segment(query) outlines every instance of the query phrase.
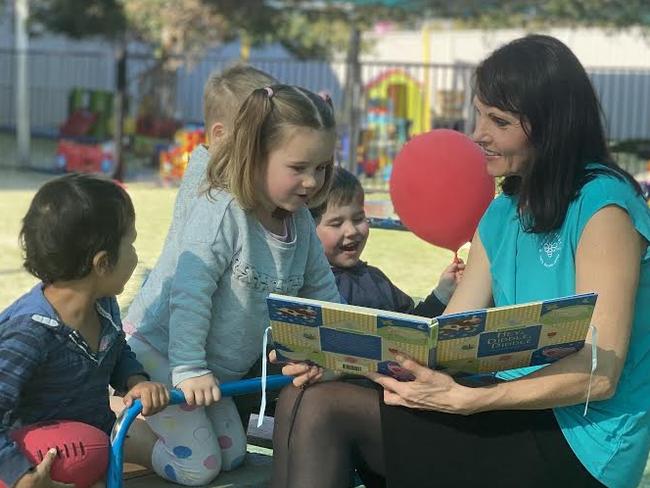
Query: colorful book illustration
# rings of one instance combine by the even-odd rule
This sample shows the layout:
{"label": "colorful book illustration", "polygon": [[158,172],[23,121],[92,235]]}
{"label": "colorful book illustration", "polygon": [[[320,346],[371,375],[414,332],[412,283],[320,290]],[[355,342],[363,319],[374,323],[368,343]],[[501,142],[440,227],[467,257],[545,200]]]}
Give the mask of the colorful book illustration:
{"label": "colorful book illustration", "polygon": [[402,370],[393,358],[399,353],[407,354],[420,363],[455,374],[477,374],[551,363],[582,348],[590,325],[597,294],[589,293],[543,301],[444,315],[432,319],[411,315],[343,304],[272,294],[267,299],[273,339],[279,359],[285,361],[308,361],[340,372],[358,374],[375,371],[402,379],[409,379],[409,373]]}

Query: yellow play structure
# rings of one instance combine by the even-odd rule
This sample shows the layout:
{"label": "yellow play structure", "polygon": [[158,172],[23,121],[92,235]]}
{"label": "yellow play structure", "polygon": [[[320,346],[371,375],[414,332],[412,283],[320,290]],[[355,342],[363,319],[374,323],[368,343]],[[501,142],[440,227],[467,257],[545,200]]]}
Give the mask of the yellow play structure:
{"label": "yellow play structure", "polygon": [[360,171],[370,178],[379,176],[382,181],[388,181],[392,168],[392,163],[397,153],[410,137],[430,130],[429,110],[426,102],[421,83],[404,70],[398,68],[387,70],[366,84],[364,88],[366,103],[365,121],[360,135],[359,158]]}
{"label": "yellow play structure", "polygon": [[422,84],[401,69],[389,69],[365,85],[365,90],[368,101],[392,101],[392,115],[397,119],[403,119],[410,121],[409,136],[413,136],[427,131],[431,128],[424,91]]}

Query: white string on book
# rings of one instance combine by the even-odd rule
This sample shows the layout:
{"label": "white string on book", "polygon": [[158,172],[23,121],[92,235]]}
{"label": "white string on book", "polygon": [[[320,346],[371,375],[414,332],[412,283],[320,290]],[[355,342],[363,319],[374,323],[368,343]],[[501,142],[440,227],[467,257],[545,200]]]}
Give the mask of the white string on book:
{"label": "white string on book", "polygon": [[264,419],[267,400],[266,397],[267,373],[267,354],[268,336],[272,329],[269,325],[265,330],[263,335],[262,354],[261,394],[261,400],[260,407],[257,424],[258,429],[262,424]]}
{"label": "white string on book", "polygon": [[593,376],[595,371],[597,367],[597,331],[596,327],[591,323],[589,327],[592,333],[591,352],[591,368],[588,385],[587,394],[583,415],[584,417],[587,414],[590,397]]}

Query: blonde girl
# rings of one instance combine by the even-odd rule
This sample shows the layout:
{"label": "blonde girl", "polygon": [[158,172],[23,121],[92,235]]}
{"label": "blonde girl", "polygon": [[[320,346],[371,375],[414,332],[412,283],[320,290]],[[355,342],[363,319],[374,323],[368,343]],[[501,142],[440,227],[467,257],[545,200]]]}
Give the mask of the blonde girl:
{"label": "blonde girl", "polygon": [[246,449],[246,436],[232,400],[220,397],[219,383],[242,378],[259,356],[263,333],[268,321],[265,298],[271,292],[339,302],[339,294],[307,207],[322,204],[330,184],[335,144],[335,119],[330,103],[307,90],[295,86],[275,85],[253,91],[241,107],[232,131],[211,158],[207,174],[207,189],[190,202],[187,221],[168,237],[158,262],[131,306],[126,321],[132,335],[128,342],[155,378],[183,391],[188,405],[172,407],[149,419],[149,424],[160,438],[154,448],[153,463],[156,472],[168,480],[187,485],[200,485],[210,482],[220,471],[233,469],[243,461]]}

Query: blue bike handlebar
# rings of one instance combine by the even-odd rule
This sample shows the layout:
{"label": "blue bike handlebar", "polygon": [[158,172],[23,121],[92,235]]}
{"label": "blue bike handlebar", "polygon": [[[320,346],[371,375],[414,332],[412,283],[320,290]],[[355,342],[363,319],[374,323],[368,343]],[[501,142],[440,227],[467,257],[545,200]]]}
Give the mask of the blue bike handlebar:
{"label": "blue bike handlebar", "polygon": [[[132,423],[142,410],[142,404],[137,398],[130,407],[126,409],[118,416],[111,435],[111,443],[107,481],[107,488],[122,488],[123,446],[126,435]],[[261,391],[261,377],[229,382],[218,385],[223,397],[248,394]],[[290,383],[293,378],[289,376],[279,375],[268,375],[266,381],[266,390],[277,390]],[[170,405],[186,403],[183,392],[175,389],[170,391]]]}

